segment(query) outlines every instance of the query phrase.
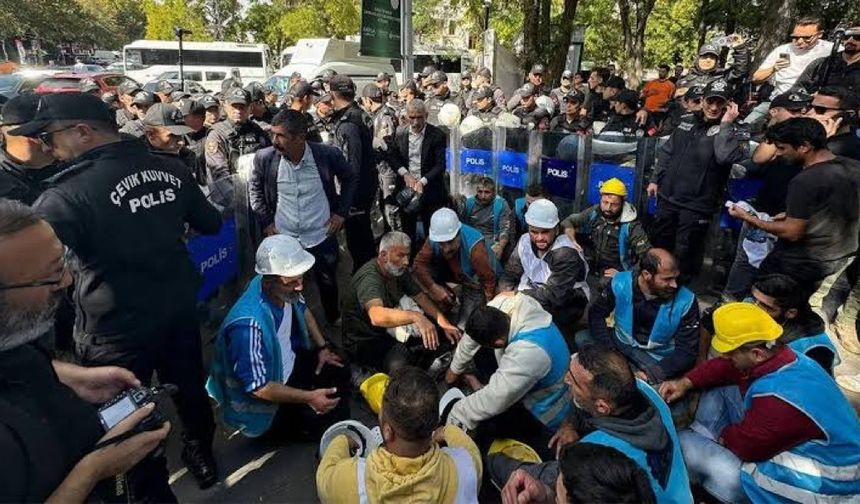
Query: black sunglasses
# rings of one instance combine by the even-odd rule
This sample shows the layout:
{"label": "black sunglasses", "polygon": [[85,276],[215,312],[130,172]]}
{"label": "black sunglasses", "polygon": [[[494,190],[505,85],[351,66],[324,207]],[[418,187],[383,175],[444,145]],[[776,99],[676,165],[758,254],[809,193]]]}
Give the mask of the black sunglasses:
{"label": "black sunglasses", "polygon": [[844,36],[845,40],[849,40],[860,41],[860,33],[849,33]]}
{"label": "black sunglasses", "polygon": [[5,291],[25,288],[29,288],[47,286],[55,286],[60,284],[63,280],[68,270],[73,257],[71,251],[68,247],[64,246],[64,252],[62,258],[62,268],[59,277],[55,279],[30,282],[17,284],[0,285],[0,291]]}
{"label": "black sunglasses", "polygon": [[38,139],[47,146],[52,146],[53,136],[56,133],[75,128],[77,124],[65,127],[55,130],[42,132],[37,135]]}
{"label": "black sunglasses", "polygon": [[791,35],[790,37],[792,41],[801,40],[808,42],[812,41],[819,34],[814,34],[816,35],[805,36]]}
{"label": "black sunglasses", "polygon": [[817,105],[811,105],[810,108],[815,111],[816,114],[822,115],[824,114],[828,111],[840,111],[845,109],[833,107],[829,107]]}

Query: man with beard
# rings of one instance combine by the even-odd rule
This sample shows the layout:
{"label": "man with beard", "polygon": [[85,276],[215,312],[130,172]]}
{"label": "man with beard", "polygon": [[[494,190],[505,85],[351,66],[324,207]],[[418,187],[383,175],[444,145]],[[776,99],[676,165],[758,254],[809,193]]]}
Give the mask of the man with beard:
{"label": "man with beard", "polygon": [[489,177],[481,177],[477,182],[475,195],[462,200],[462,205],[458,205],[458,212],[461,218],[462,222],[478,230],[482,235],[488,250],[492,251],[497,258],[501,259],[508,247],[514,240],[515,229],[510,206],[504,198],[496,193],[496,185],[493,179]]}
{"label": "man with beard", "polygon": [[[356,270],[344,297],[343,343],[351,362],[386,372],[406,364],[426,367],[432,361],[433,355],[440,347],[440,336],[444,336],[453,345],[460,339],[460,330],[449,321],[438,307],[420,288],[409,271],[409,261],[411,246],[411,239],[402,232],[392,231],[384,235],[380,242],[378,255]],[[441,345],[446,347],[444,339]]]}
{"label": "man with beard", "polygon": [[842,39],[843,51],[835,55],[822,57],[811,62],[797,79],[795,83],[795,88],[800,88],[812,93],[824,86],[837,86],[846,88],[856,93],[860,92],[860,18],[851,22]]}
{"label": "man with beard", "polygon": [[650,232],[651,242],[654,246],[670,250],[679,262],[683,283],[691,280],[698,275],[703,261],[705,240],[712,216],[720,203],[731,166],[747,157],[747,137],[733,124],[739,115],[737,104],[729,101],[730,90],[726,81],[718,80],[708,85],[704,94],[705,104],[700,112],[685,119],[658,151],[657,163],[646,191],[649,197],[659,196],[658,210]]}
{"label": "man with beard", "polygon": [[272,431],[306,428],[316,438],[332,424],[349,416],[348,371],[323,335],[311,311],[307,309],[302,295],[304,274],[314,265],[314,257],[305,251],[298,240],[290,236],[276,235],[265,238],[256,251],[256,275],[229,312],[215,340],[215,352],[207,385],[210,396],[222,406],[225,423],[248,437],[257,437]]}
{"label": "man with beard", "polygon": [[430,75],[427,80],[428,88],[428,96],[426,100],[427,114],[427,122],[435,126],[441,126],[438,120],[439,113],[443,106],[449,103],[457,105],[461,112],[461,116],[465,116],[467,112],[463,97],[457,93],[452,92],[448,84],[448,77],[445,72],[437,70]]}
{"label": "man with beard", "polygon": [[233,87],[225,91],[223,105],[226,116],[225,120],[215,123],[211,128],[206,141],[206,161],[207,169],[212,180],[216,181],[234,174],[238,168],[237,161],[240,156],[253,153],[260,149],[271,145],[269,135],[255,122],[251,120],[249,110],[250,94],[240,87]]}
{"label": "man with beard", "polygon": [[[456,311],[455,319],[458,326],[462,328],[472,311],[481,305],[485,304],[495,296],[497,271],[500,272],[496,256],[491,249],[487,248],[480,232],[473,227],[461,223],[453,209],[443,208],[436,211],[431,218],[429,237],[415,257],[414,275],[416,279],[434,302],[447,312]],[[458,295],[451,286],[458,290]]]}
{"label": "man with beard", "polygon": [[[692,291],[678,285],[679,270],[675,259],[668,251],[661,249],[652,249],[645,254],[636,270],[620,272],[613,277],[609,288],[605,289],[589,309],[589,334],[579,333],[576,338],[577,346],[581,348],[592,341],[618,349],[626,358],[635,371],[637,377],[651,384],[655,384],[678,377],[692,368],[698,355],[699,337],[699,310],[696,298]],[[614,312],[614,327],[610,327],[607,321]]]}
{"label": "man with beard", "polygon": [[570,239],[576,241],[577,234],[585,238],[587,255],[589,259],[589,269],[592,274],[601,277],[612,277],[616,272],[632,270],[642,255],[650,249],[650,244],[633,205],[626,201],[627,190],[621,179],[613,178],[602,183],[600,187],[600,203],[583,211],[571,215],[562,222],[562,226]]}
{"label": "man with beard", "polygon": [[[84,368],[73,364],[51,360],[50,352],[36,344],[36,340],[52,327],[56,309],[63,292],[71,283],[70,256],[49,225],[22,203],[0,198],[0,355],[0,452],[3,456],[0,466],[0,502],[78,502],[111,497],[105,490],[114,491],[114,481],[95,490],[100,481],[131,470],[142,459],[165,439],[170,429],[169,422],[157,430],[135,435],[124,441],[95,449],[97,443],[124,434],[152,412],[152,405],[142,408],[105,433],[96,407],[126,389],[141,385],[129,370],[113,366]],[[162,479],[149,481],[149,487],[134,487],[137,499],[151,498],[163,502],[175,501],[167,483],[167,474],[164,470]]]}
{"label": "man with beard", "polygon": [[42,192],[44,181],[57,172],[56,166],[50,153],[44,151],[42,143],[37,139],[21,136],[14,136],[7,133],[18,125],[32,120],[38,108],[39,96],[31,93],[25,93],[17,96],[4,104],[0,121],[0,135],[3,141],[0,147],[0,197],[12,199],[31,205]]}

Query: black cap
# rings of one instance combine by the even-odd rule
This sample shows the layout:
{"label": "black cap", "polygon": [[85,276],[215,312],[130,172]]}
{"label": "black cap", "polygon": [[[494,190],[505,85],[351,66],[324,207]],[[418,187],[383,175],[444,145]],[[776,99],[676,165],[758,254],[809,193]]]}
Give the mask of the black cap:
{"label": "black cap", "polygon": [[429,76],[428,83],[431,85],[433,85],[449,81],[446,73],[440,70],[436,70]]}
{"label": "black cap", "polygon": [[201,115],[205,114],[206,108],[202,105],[200,101],[188,98],[179,101],[179,109],[184,116],[191,115]]}
{"label": "black cap", "polygon": [[127,79],[120,84],[117,88],[118,92],[123,95],[133,95],[142,89],[136,82],[129,79]]}
{"label": "black cap", "polygon": [[249,93],[250,101],[261,101],[265,100],[265,94],[262,85],[258,82],[251,82],[243,88]]}
{"label": "black cap", "polygon": [[537,75],[542,75],[544,74],[546,70],[544,65],[542,64],[535,64],[531,67],[530,74]]}
{"label": "black cap", "polygon": [[0,115],[0,125],[5,126],[16,125],[26,123],[33,120],[35,116],[39,102],[39,95],[31,93],[23,93],[11,99],[3,105],[2,112]]}
{"label": "black cap", "polygon": [[707,54],[718,56],[719,58],[720,52],[715,45],[711,44],[705,44],[699,49],[698,54],[700,56],[709,55]]}
{"label": "black cap", "polygon": [[305,81],[299,81],[294,84],[289,90],[289,95],[296,99],[300,99],[304,98],[308,96],[317,96],[320,94],[314,88],[311,84]]}
{"label": "black cap", "polygon": [[607,81],[605,85],[606,87],[610,87],[618,89],[625,89],[626,85],[624,79],[618,76],[611,76]]}
{"label": "black cap", "polygon": [[102,89],[99,85],[94,79],[90,78],[84,78],[79,81],[79,88],[80,92],[85,93],[95,91],[99,91]]}
{"label": "black cap", "polygon": [[332,101],[332,97],[330,93],[324,93],[318,96],[317,96],[313,99],[313,103],[315,104],[321,102],[329,103]]}
{"label": "black cap", "polygon": [[462,71],[460,77],[461,81],[464,80],[472,80],[472,76],[470,71]]}
{"label": "black cap", "polygon": [[391,75],[390,75],[386,72],[381,72],[377,74],[376,78],[376,82],[389,81],[390,83],[391,79]]}
{"label": "black cap", "polygon": [[[336,71],[332,69],[325,69],[320,75],[321,78],[324,83],[329,83],[332,79],[334,77],[338,75],[337,71]],[[301,77],[300,73],[297,77]],[[295,75],[299,72],[294,72]]]}
{"label": "black cap", "polygon": [[175,86],[166,80],[159,80],[156,85],[156,91],[160,93],[167,94],[174,92],[176,90]]}
{"label": "black cap", "polygon": [[160,103],[156,103],[148,109],[142,121],[144,125],[149,126],[166,128],[171,133],[177,135],[184,135],[193,132],[193,129],[185,125],[183,114],[178,108],[170,104]]}
{"label": "black cap", "polygon": [[635,111],[638,108],[639,98],[638,94],[634,91],[627,89],[624,89],[608,100],[622,102]]}
{"label": "black cap", "polygon": [[185,98],[190,98],[191,94],[187,92],[176,90],[178,91],[173,91],[170,95],[171,101],[177,101],[181,100]]}
{"label": "black cap", "polygon": [[563,97],[563,101],[568,102],[572,101],[580,104],[584,103],[585,97],[583,93],[577,90],[573,89]]}
{"label": "black cap", "polygon": [[567,78],[569,79],[573,77],[573,72],[570,70],[564,70],[561,76],[562,79]]}
{"label": "black cap", "polygon": [[705,88],[703,96],[705,98],[717,97],[725,100],[729,99],[731,92],[729,85],[724,79],[718,79],[709,83]]}
{"label": "black cap", "polygon": [[699,85],[695,85],[688,88],[683,97],[684,99],[688,100],[697,99],[701,99],[704,93],[704,86]]}
{"label": "black cap", "polygon": [[807,108],[811,103],[813,97],[805,92],[789,91],[775,97],[770,104],[770,108],[781,107],[790,110],[801,110]]}
{"label": "black cap", "polygon": [[29,121],[10,131],[9,134],[15,136],[34,136],[41,132],[53,121],[78,120],[114,123],[115,119],[111,110],[99,97],[85,93],[55,93],[40,96],[35,116]]}
{"label": "black cap", "polygon": [[436,67],[432,65],[428,65],[423,68],[421,72],[419,72],[419,76],[423,78],[426,77],[430,76],[432,73],[436,71]]}
{"label": "black cap", "polygon": [[521,98],[527,98],[535,95],[537,91],[535,86],[531,83],[525,83],[518,91]]}
{"label": "black cap", "polygon": [[203,95],[199,97],[197,101],[206,109],[214,107],[219,107],[220,105],[217,99],[212,96],[207,94],[208,95]]}
{"label": "black cap", "polygon": [[223,100],[229,104],[243,104],[247,105],[250,101],[250,97],[248,92],[242,88],[238,87],[232,87],[225,91]]}
{"label": "black cap", "polygon": [[487,86],[482,86],[476,90],[473,96],[473,99],[476,100],[482,99],[490,97],[491,99],[494,95],[494,91],[491,87]]}
{"label": "black cap", "polygon": [[152,92],[144,91],[140,91],[135,94],[132,101],[133,104],[142,105],[152,105],[155,101],[155,97]]}
{"label": "black cap", "polygon": [[329,82],[329,86],[331,90],[343,93],[355,93],[355,85],[351,78],[345,75],[334,75]]}

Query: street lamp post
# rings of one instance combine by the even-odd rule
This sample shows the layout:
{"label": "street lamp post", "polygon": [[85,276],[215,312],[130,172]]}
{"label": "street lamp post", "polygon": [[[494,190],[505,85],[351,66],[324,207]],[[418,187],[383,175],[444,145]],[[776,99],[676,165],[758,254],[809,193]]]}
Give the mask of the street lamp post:
{"label": "street lamp post", "polygon": [[492,0],[483,0],[484,10],[484,29],[485,31],[489,29],[490,11]]}
{"label": "street lamp post", "polygon": [[180,86],[182,91],[185,91],[184,81],[183,58],[183,36],[192,34],[192,31],[184,29],[180,27],[175,27],[174,32],[178,40],[179,45],[178,48],[178,60],[179,70]]}

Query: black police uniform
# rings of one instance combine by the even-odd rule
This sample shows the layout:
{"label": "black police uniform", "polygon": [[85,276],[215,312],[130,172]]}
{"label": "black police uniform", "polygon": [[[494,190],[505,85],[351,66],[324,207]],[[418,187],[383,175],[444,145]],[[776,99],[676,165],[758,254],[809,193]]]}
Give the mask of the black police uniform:
{"label": "black police uniform", "polygon": [[8,155],[4,150],[0,149],[0,198],[12,199],[30,206],[39,196],[43,190],[46,180],[57,172],[57,165],[51,165],[37,169],[20,164]]}
{"label": "black police uniform", "polygon": [[395,188],[398,176],[389,159],[389,151],[393,148],[394,136],[398,126],[397,111],[383,102],[383,105],[370,115],[372,121],[374,137],[379,139],[387,145],[384,149],[375,149],[376,157],[376,165],[378,173],[380,194],[380,202],[379,206],[383,213],[388,229],[398,230],[402,229],[399,216],[399,208],[393,200]]}
{"label": "black police uniform", "polygon": [[441,109],[445,104],[452,103],[458,106],[461,110],[461,114],[465,114],[465,107],[462,98],[457,94],[448,89],[446,93],[442,95],[435,95],[427,98],[426,102],[427,118],[427,122],[436,126],[440,126],[438,119],[438,115]]}
{"label": "black police uniform", "polygon": [[123,134],[129,135],[136,138],[144,138],[146,130],[141,119],[134,119],[125,123],[118,131]]}
{"label": "black police uniform", "polygon": [[577,118],[572,121],[568,121],[566,114],[562,114],[553,118],[550,124],[550,130],[557,132],[581,133],[587,132],[591,125],[591,121],[585,117],[577,116]]}
{"label": "black police uniform", "polygon": [[205,147],[210,128],[204,125],[200,130],[191,133],[185,136],[187,149],[193,153],[194,157],[194,175],[199,185],[204,186],[208,184],[208,173],[206,169]]}
{"label": "black police uniform", "polygon": [[117,110],[115,115],[116,121],[118,127],[123,127],[126,123],[135,119],[135,115],[131,112],[124,108],[122,108]]}
{"label": "black police uniform", "polygon": [[75,332],[76,353],[82,364],[87,366],[116,365],[129,369],[144,383],[148,383],[156,369],[161,382],[174,384],[180,389],[173,398],[185,429],[185,438],[205,447],[211,446],[214,429],[213,417],[205,389],[199,326],[196,311],[196,293],[200,285],[200,276],[183,243],[187,223],[196,231],[206,234],[217,233],[221,224],[220,214],[206,199],[187,169],[179,163],[148,153],[142,141],[120,141],[92,149],[75,160],[52,180],[55,185],[46,190],[34,206],[53,227],[60,240],[72,250],[79,260],[73,296],[77,312]]}
{"label": "black police uniform", "polygon": [[253,153],[260,149],[271,145],[270,137],[255,121],[249,120],[238,126],[228,119],[213,124],[207,137],[205,149],[206,165],[212,180],[216,181],[236,173],[238,158],[243,155]]}
{"label": "black police uniform", "polygon": [[614,113],[609,116],[609,118],[601,132],[602,133],[616,132],[628,136],[635,137],[642,133],[642,129],[638,123],[637,124],[635,113],[623,115],[618,113]]}
{"label": "black police uniform", "polygon": [[497,106],[493,106],[487,110],[481,110],[476,108],[472,108],[467,115],[477,117],[483,121],[487,123],[494,122],[503,111],[503,109]]}

